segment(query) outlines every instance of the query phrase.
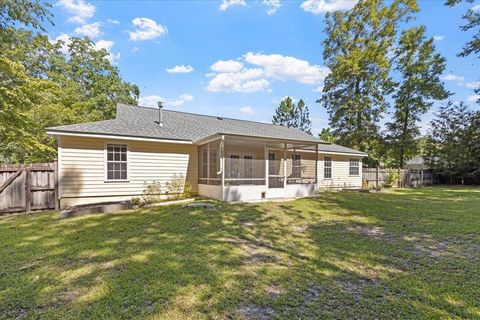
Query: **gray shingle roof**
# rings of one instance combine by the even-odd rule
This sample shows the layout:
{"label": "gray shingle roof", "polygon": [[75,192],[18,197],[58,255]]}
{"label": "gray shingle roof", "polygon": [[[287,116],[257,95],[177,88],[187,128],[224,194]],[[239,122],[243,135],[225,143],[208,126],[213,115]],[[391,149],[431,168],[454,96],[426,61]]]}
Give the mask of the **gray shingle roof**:
{"label": "gray shingle roof", "polygon": [[217,134],[228,134],[289,140],[318,143],[322,143],[321,148],[334,148],[336,152],[359,153],[358,151],[335,145],[327,145],[321,140],[297,129],[256,122],[196,114],[174,111],[164,110],[164,126],[162,127],[155,123],[158,119],[158,109],[119,104],[117,108],[117,117],[113,120],[100,121],[47,128],[49,132],[53,133],[57,132],[98,134],[172,140],[195,141]]}
{"label": "gray shingle roof", "polygon": [[363,155],[367,155],[366,153],[353,149],[342,146],[335,144],[331,143],[333,144],[323,144],[319,145],[319,151],[325,152],[342,153],[354,154]]}

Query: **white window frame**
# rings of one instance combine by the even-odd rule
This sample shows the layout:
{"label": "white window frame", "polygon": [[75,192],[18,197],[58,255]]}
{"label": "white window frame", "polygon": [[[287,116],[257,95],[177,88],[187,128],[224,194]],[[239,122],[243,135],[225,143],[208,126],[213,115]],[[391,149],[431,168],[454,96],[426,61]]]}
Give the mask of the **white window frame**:
{"label": "white window frame", "polygon": [[[104,182],[107,183],[129,182],[130,180],[130,146],[128,143],[122,142],[117,142],[113,141],[111,142],[105,142],[104,145]],[[126,146],[127,158],[126,160],[127,164],[127,178],[125,179],[108,179],[108,149],[108,145],[124,145]]]}
{"label": "white window frame", "polygon": [[[356,177],[360,175],[360,162],[358,158],[349,158],[349,176],[354,176]],[[357,168],[357,174],[352,174],[351,171],[352,168]],[[356,162],[357,165],[356,166],[352,166],[352,161]]]}
{"label": "white window frame", "polygon": [[[325,156],[324,159],[324,165],[323,176],[324,180],[331,180],[333,177],[333,160],[331,156]],[[325,169],[328,168],[330,168],[330,177],[325,177]],[[330,165],[327,167],[326,165],[327,161],[325,160],[329,159],[329,161]]]}

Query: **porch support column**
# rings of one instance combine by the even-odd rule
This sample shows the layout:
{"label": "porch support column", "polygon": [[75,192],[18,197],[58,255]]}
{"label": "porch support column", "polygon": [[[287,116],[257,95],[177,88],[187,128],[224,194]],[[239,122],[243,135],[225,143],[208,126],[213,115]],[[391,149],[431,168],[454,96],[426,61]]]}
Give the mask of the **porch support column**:
{"label": "porch support column", "polygon": [[316,156],[315,167],[315,183],[318,188],[318,165],[319,159],[318,148],[318,144],[316,144],[315,149]]}
{"label": "porch support column", "polygon": [[287,182],[287,147],[286,143],[284,143],[283,156],[283,166],[284,188],[286,188]]}
{"label": "porch support column", "polygon": [[210,143],[211,142],[207,143],[207,185],[210,185],[210,168],[211,164],[210,153]]}
{"label": "porch support column", "polygon": [[221,178],[221,182],[222,190],[225,184],[225,155],[224,148],[225,140],[225,136],[223,135],[221,136],[220,147],[220,162]]}
{"label": "porch support column", "polygon": [[267,145],[268,144],[264,143],[264,150],[265,168],[265,185],[268,189],[269,185],[269,159],[268,154]]}

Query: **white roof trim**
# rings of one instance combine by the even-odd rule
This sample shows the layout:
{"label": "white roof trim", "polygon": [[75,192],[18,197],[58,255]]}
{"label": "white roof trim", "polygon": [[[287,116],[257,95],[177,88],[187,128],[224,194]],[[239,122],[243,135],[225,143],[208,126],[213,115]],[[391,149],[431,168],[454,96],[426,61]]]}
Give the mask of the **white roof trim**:
{"label": "white roof trim", "polygon": [[78,133],[69,132],[55,131],[46,130],[47,134],[57,136],[70,136],[79,137],[98,138],[118,140],[141,141],[155,142],[162,143],[182,144],[186,144],[190,145],[194,143],[192,141],[180,140],[163,139],[157,138],[135,137],[129,136],[114,135],[100,134]]}
{"label": "white roof trim", "polygon": [[[365,157],[369,156],[367,154],[363,154],[342,152],[333,152],[321,150],[319,150],[318,153],[320,154],[324,154],[341,155],[354,156],[361,157]],[[315,153],[315,150],[308,150],[302,149],[304,150],[297,150],[297,152],[304,152]]]}

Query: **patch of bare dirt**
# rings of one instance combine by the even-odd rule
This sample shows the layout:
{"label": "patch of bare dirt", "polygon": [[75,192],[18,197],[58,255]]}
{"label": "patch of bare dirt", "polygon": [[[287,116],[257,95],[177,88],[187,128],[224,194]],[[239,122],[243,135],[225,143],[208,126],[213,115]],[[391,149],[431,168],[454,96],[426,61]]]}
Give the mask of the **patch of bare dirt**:
{"label": "patch of bare dirt", "polygon": [[240,306],[237,310],[237,314],[243,319],[248,319],[267,320],[271,318],[274,314],[274,310],[272,308],[263,306],[253,305],[242,305],[244,306]]}
{"label": "patch of bare dirt", "polygon": [[282,287],[274,284],[270,285],[265,289],[265,290],[269,296],[274,297],[272,298],[277,298],[282,295],[285,291]]}
{"label": "patch of bare dirt", "polygon": [[354,226],[356,227],[349,226],[348,228],[347,226],[347,231],[363,235],[363,236],[370,237],[376,239],[383,239],[385,236],[385,232],[383,227],[375,226]]}

